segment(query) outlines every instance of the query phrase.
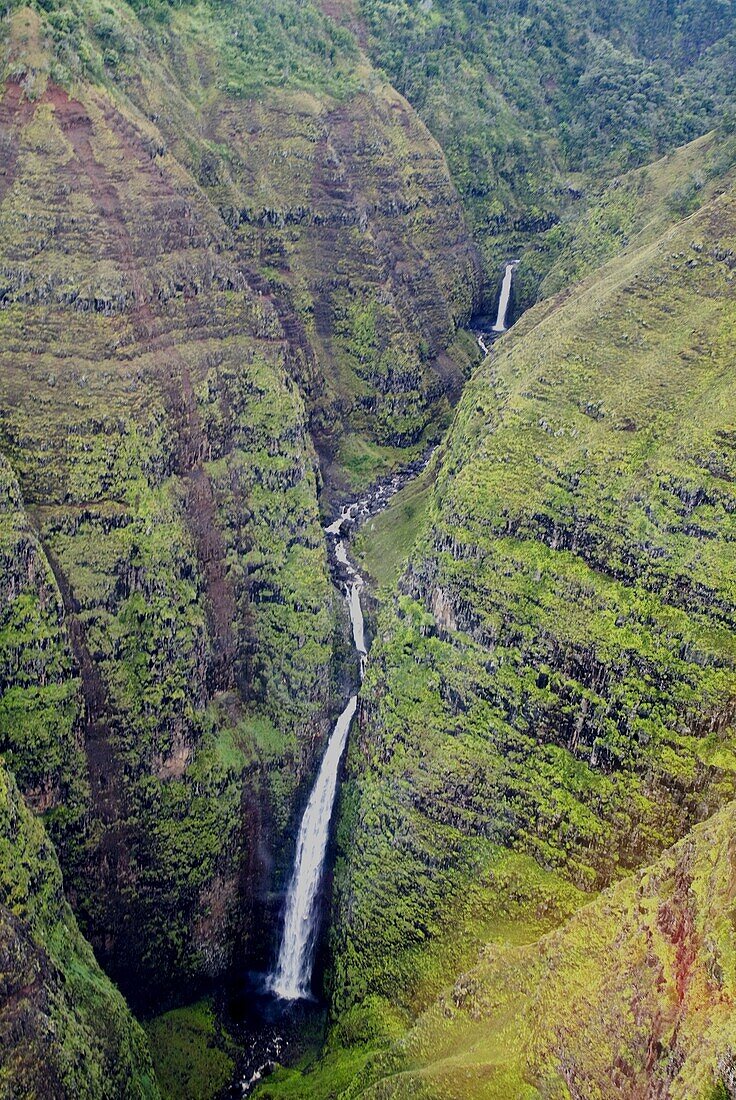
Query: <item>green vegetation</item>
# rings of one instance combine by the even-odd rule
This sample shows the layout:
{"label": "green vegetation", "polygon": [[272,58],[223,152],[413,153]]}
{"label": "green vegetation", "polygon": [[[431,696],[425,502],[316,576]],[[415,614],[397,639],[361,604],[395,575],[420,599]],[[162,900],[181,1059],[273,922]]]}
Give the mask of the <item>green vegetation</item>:
{"label": "green vegetation", "polygon": [[344,472],[352,489],[359,490],[370,485],[379,478],[388,474],[400,463],[404,463],[420,456],[424,448],[420,445],[409,448],[389,447],[371,443],[357,434],[349,434],[341,440],[338,455],[340,467]]}
{"label": "green vegetation", "polygon": [[[734,1040],[731,1006],[734,944],[731,916],[733,803],[657,863],[580,909],[585,896],[639,867],[734,795],[736,783],[733,701],[736,696],[736,590],[733,583],[734,435],[730,334],[736,321],[732,253],[736,232],[736,197],[727,179],[698,210],[672,229],[669,214],[654,209],[628,251],[588,277],[578,294],[540,305],[519,323],[470,380],[425,494],[422,529],[396,597],[383,606],[363,692],[365,722],[351,742],[340,811],[330,992],[334,1015],[324,1059],[279,1073],[262,1086],[261,1096],[368,1097],[567,1097],[571,1080],[579,1095],[609,1100],[656,1080],[666,1096],[710,1099],[725,1092]],[[391,578],[413,522],[398,499],[358,548]],[[659,166],[651,176],[660,197],[671,193]],[[678,154],[680,167],[703,153],[703,144]]]}
{"label": "green vegetation", "polygon": [[[318,4],[313,0],[184,0],[10,0],[0,8],[0,747],[25,799],[55,843],[80,924],[108,971],[148,1014],[210,988],[265,932],[258,922],[288,872],[297,817],[344,681],[343,623],[330,581],[319,508],[416,458],[444,432],[464,382],[466,392],[431,469],[365,529],[356,548],[383,598],[340,803],[328,991],[333,1015],[323,1057],[274,1074],[263,1095],[419,1094],[461,1095],[467,1079],[484,1095],[559,1093],[551,1010],[528,999],[558,941],[543,938],[597,892],[641,866],[736,794],[736,594],[733,391],[735,14],[730,3],[512,0],[492,10],[485,0],[379,0]],[[5,925],[26,997],[37,997],[24,1039],[35,1072],[49,1065],[69,1092],[97,1096],[107,1073],[121,1096],[157,1095],[141,1034],[76,929],[53,863],[54,904],[37,919],[25,912],[35,895],[34,851],[17,868],[29,878]],[[237,1054],[208,1003],[159,1014],[149,1025],[164,1095],[214,1096],[227,1082]],[[479,349],[462,327],[494,289],[498,262],[519,251],[518,305],[547,294],[472,376]],[[718,1094],[725,1037],[697,1024],[677,1048],[686,1084]],[[576,1050],[597,1018],[594,1009],[566,1041],[589,1091],[618,1063],[605,1044],[593,1062]],[[591,975],[562,955],[542,992],[553,1006]],[[436,1003],[449,979],[478,963],[477,986]],[[623,1060],[640,1049],[638,1032],[622,1029]],[[589,952],[613,938],[604,913]],[[627,885],[617,894],[634,937]],[[10,818],[0,840],[18,855]],[[445,1049],[442,1020],[460,1027]],[[536,1011],[536,1031],[517,1022]]]}
{"label": "green vegetation", "polygon": [[[402,1003],[397,1003],[396,992],[384,978],[376,983],[376,990],[336,1017],[326,1048],[317,1063],[306,1062],[288,1070],[278,1069],[256,1093],[260,1100],[284,1100],[295,1095],[322,1100],[357,1093],[357,1084],[371,1078],[367,1070],[380,1052],[402,1043],[416,1013],[431,1002],[447,982],[448,975],[459,973],[475,962],[480,947],[489,943],[509,946],[534,942],[542,933],[554,927],[586,900],[584,895],[557,876],[541,870],[529,857],[511,853],[491,844],[478,845],[476,862],[461,898],[455,897],[446,935],[432,943],[414,943],[407,952],[400,932],[392,945],[401,957]],[[394,897],[391,902],[392,918],[397,924],[405,919],[400,902]],[[427,898],[431,885],[426,876],[422,885],[422,895]],[[349,836],[351,821],[343,818],[343,826]],[[350,960],[356,969],[363,960]],[[381,888],[376,880],[374,890]]]}
{"label": "green vegetation", "polygon": [[[352,36],[311,4],[162,5],[75,2],[10,5],[0,21],[4,82],[0,108],[3,173],[0,182],[0,405],[2,597],[0,615],[0,742],[30,804],[47,817],[81,924],[107,969],[141,1008],[165,1007],[185,984],[192,994],[231,965],[236,944],[249,950],[257,908],[288,871],[295,818],[329,724],[341,642],[319,516],[317,438],[333,487],[402,465],[447,423],[450,394],[467,369],[467,354],[449,357],[480,290],[477,263],[441,152],[406,103],[378,78]],[[355,448],[341,466],[343,437]]]}
{"label": "green vegetation", "polygon": [[[402,447],[416,443],[425,431],[435,436],[447,419],[445,350],[479,299],[479,268],[439,149],[405,103],[378,77],[350,34],[313,5],[286,0],[265,12],[247,0],[235,4],[127,5],[81,0],[72,6],[41,5],[41,22],[29,7],[15,8],[0,29],[8,38],[12,64],[5,70],[41,99],[47,76],[75,91],[80,79],[102,86],[139,132],[141,143],[185,170],[212,203],[202,219],[217,235],[234,230],[239,265],[245,260],[256,286],[276,308],[289,333],[291,365],[309,402],[312,424],[330,455],[337,453],[343,432],[357,431],[369,444]],[[169,292],[182,261],[161,256]],[[104,269],[105,292],[114,294],[115,264],[95,265]],[[104,121],[97,138],[112,156],[119,137],[110,144]],[[365,318],[373,318],[370,348],[366,341]],[[211,120],[203,130],[192,121],[200,114]],[[67,294],[79,290],[64,272]],[[460,373],[449,363],[455,387]],[[336,179],[333,158],[341,165]]]}
{"label": "green vegetation", "polygon": [[74,669],[69,638],[63,619],[62,601],[53,574],[24,511],[18,485],[7,463],[0,457],[0,509],[3,519],[0,529],[0,748],[34,809],[43,814],[52,839],[58,844],[70,868],[78,866],[83,828],[82,818],[89,808],[89,788],[86,764],[80,744],[83,706],[79,679]]}
{"label": "green vegetation", "polygon": [[[377,998],[416,1014],[503,917],[506,893],[495,885],[493,858],[498,846],[522,854],[556,881],[593,891],[640,866],[735,794],[733,700],[736,695],[736,597],[733,552],[733,380],[729,338],[736,317],[730,244],[734,239],[736,200],[731,188],[677,226],[625,253],[589,278],[578,295],[540,305],[521,321],[468,383],[441,455],[422,530],[396,598],[383,609],[363,691],[366,720],[350,746],[339,828],[331,990],[337,1022]],[[521,870],[517,921],[537,909],[524,894],[534,877]],[[552,925],[564,915],[564,906],[544,904]],[[465,914],[470,899],[482,916],[477,926]]]}
{"label": "green vegetation", "polygon": [[[261,96],[270,88],[294,88],[341,97],[360,89],[359,54],[352,36],[311,5],[299,5],[290,0],[280,0],[266,9],[252,0],[239,0],[238,5],[190,3],[176,5],[164,0],[136,0],[129,6],[95,2],[87,3],[46,0],[35,7],[43,16],[53,54],[51,65],[54,79],[66,82],[82,77],[96,82],[113,73],[115,78],[136,78],[139,74],[136,64],[142,29],[162,49],[171,34],[187,39],[201,34],[216,51],[221,63],[222,90],[228,95],[240,97]],[[20,0],[2,0],[0,17],[26,7]]]}
{"label": "green vegetation", "polygon": [[[91,251],[47,251],[43,269],[32,263],[24,279],[30,303],[3,311],[3,445],[22,489],[8,471],[3,513],[3,580],[11,597],[3,602],[1,735],[10,760],[28,798],[48,815],[85,928],[116,976],[150,993],[179,973],[195,979],[226,968],[246,912],[237,889],[251,844],[243,800],[256,818],[262,767],[233,731],[254,711],[273,721],[289,754],[284,770],[290,778],[275,809],[281,831],[290,823],[294,788],[311,755],[328,703],[332,635],[331,594],[317,509],[315,463],[301,397],[268,343],[262,304],[208,283],[213,324],[210,341],[185,342],[154,353],[143,343],[136,313],[125,316],[109,297],[110,260],[120,240],[109,211],[94,208],[94,167],[86,192],[75,192],[85,211]],[[59,121],[68,103],[62,96],[57,110],[41,104],[34,117],[35,137],[53,151],[40,164],[30,148],[19,151],[17,185],[2,207],[8,249],[24,247],[15,213],[22,205],[34,226],[48,226],[45,189],[67,173],[69,148]],[[141,178],[115,181],[118,200],[132,187],[130,237],[139,249],[150,235],[150,207],[132,200]],[[34,352],[37,401],[25,402],[27,331],[41,331]],[[39,288],[50,271],[74,287],[50,306]],[[161,269],[145,276],[165,284],[177,253],[168,228]],[[114,140],[100,128],[93,149],[99,165],[110,165]],[[186,303],[182,293],[167,312],[186,331]],[[75,219],[62,202],[52,216],[70,233]],[[154,210],[162,198],[150,178],[147,200]],[[134,381],[128,367],[131,342],[138,348]],[[66,296],[78,305],[65,324]],[[99,308],[78,308],[86,293]]]}
{"label": "green vegetation", "polygon": [[371,1054],[371,1049],[354,1046],[349,1050],[342,1050],[335,1054],[326,1053],[315,1067],[301,1064],[291,1069],[278,1067],[257,1090],[254,1094],[260,1100],[335,1100],[349,1091],[350,1087],[360,1076]]}
{"label": "green vegetation", "polygon": [[218,1023],[210,1002],[202,1001],[193,1005],[172,1010],[152,1020],[145,1025],[157,1079],[163,1100],[215,1100],[225,1087],[231,1083],[235,1065],[233,1056],[236,1049],[231,1038],[224,1033]]}
{"label": "green vegetation", "polygon": [[516,273],[517,285],[536,285],[541,277],[540,295],[546,297],[560,292],[627,248],[653,242],[670,225],[693,213],[722,190],[733,177],[736,163],[736,137],[722,129],[708,134],[676,150],[650,165],[615,178],[600,191],[591,191],[583,201],[583,209],[577,209],[544,235],[538,247],[534,246],[528,251]]}
{"label": "green vegetation", "polygon": [[[361,0],[359,7],[371,56],[415,107],[445,151],[490,274],[568,211],[574,213],[581,185],[642,164],[706,131],[717,119],[731,120],[736,89],[734,56],[736,30],[732,5],[683,0],[668,4],[566,0],[509,0],[499,7],[482,0],[436,0],[418,5],[404,0]],[[530,282],[525,291],[532,298],[537,288]]]}
{"label": "green vegetation", "polygon": [[731,914],[734,880],[730,852],[736,812],[733,805],[701,826],[647,870],[623,882],[580,911],[558,930],[523,948],[486,946],[474,967],[457,979],[391,1051],[377,1057],[339,1096],[381,1098],[423,1097],[427,1100],[504,1100],[511,1096],[532,1100],[580,1095],[593,1100],[612,1100],[656,1087],[663,1095],[684,1100],[706,1100],[729,1095],[723,1077],[729,1078],[736,1033],[733,1013],[735,940]]}
{"label": "green vegetation", "polygon": [[0,1096],[7,1100],[43,1096],[83,1096],[92,1100],[105,1100],[112,1095],[123,1100],[157,1100],[159,1095],[143,1031],[132,1017],[122,997],[100,969],[88,944],[83,938],[62,890],[62,878],[56,855],[40,820],[29,812],[5,766],[0,763],[0,939],[3,955],[3,998],[0,1007]]}
{"label": "green vegetation", "polygon": [[398,493],[387,508],[364,525],[353,545],[354,553],[378,588],[389,589],[394,587],[405,565],[423,522],[431,491],[431,473],[428,469]]}

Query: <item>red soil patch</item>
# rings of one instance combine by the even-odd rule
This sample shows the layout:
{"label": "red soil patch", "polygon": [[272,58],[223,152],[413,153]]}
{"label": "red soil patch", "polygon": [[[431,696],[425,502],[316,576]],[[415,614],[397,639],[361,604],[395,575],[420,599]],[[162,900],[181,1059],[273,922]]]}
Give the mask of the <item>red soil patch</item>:
{"label": "red soil patch", "polygon": [[5,94],[0,104],[0,204],[15,180],[17,162],[19,147],[19,134],[22,129],[31,119],[35,111],[35,104],[23,97],[23,90],[18,82],[9,82],[6,86]]}
{"label": "red soil patch", "polygon": [[[52,85],[46,93],[47,100],[52,103],[62,131],[74,150],[77,169],[86,175],[91,185],[89,193],[104,222],[104,228],[123,267],[130,274],[135,302],[133,313],[138,335],[146,336],[150,335],[152,315],[149,303],[144,298],[139,279],[139,266],[134,254],[123,208],[116,188],[110,179],[107,170],[96,160],[91,143],[93,128],[92,122],[83,105],[78,101],[70,99],[65,91]],[[129,143],[123,143],[127,154],[135,156],[137,150]],[[74,181],[79,186],[79,178]]]}
{"label": "red soil patch", "polygon": [[690,877],[684,868],[678,867],[676,874],[676,887],[672,898],[659,909],[658,920],[659,928],[669,939],[675,949],[675,981],[678,1003],[682,1004],[686,996],[697,954],[698,946],[693,915],[689,900]]}

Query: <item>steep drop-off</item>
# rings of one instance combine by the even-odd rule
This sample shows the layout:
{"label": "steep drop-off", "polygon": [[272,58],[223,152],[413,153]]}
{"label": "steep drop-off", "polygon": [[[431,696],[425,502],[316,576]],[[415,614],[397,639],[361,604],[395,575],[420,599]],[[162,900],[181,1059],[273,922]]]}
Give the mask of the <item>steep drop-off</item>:
{"label": "steep drop-off", "polygon": [[[78,917],[110,973],[141,1001],[188,991],[271,944],[250,934],[289,858],[289,835],[330,718],[332,649],[338,631],[317,504],[319,477],[314,440],[337,481],[363,477],[419,447],[442,423],[470,359],[457,343],[457,325],[469,316],[479,292],[478,265],[441,152],[404,100],[376,78],[353,44],[333,31],[322,17],[287,4],[254,26],[254,7],[146,12],[93,4],[67,9],[14,9],[3,20],[4,84],[0,107],[0,450],[3,468],[0,737],[25,795],[48,820]],[[270,51],[286,21],[305,67],[273,73]],[[252,65],[231,46],[248,40]],[[313,29],[300,39],[300,18]]]}
{"label": "steep drop-off", "polygon": [[[412,1013],[521,903],[534,921],[557,906],[562,881],[594,890],[649,860],[733,795],[736,680],[733,328],[736,321],[736,196],[731,188],[661,237],[607,265],[574,292],[535,308],[500,342],[466,388],[446,443],[438,453],[426,523],[394,601],[383,610],[364,688],[361,729],[351,742],[340,823],[332,1001],[338,1016],[362,1004],[369,1020],[393,1021],[397,1002]],[[546,901],[523,880],[510,891],[499,873],[499,847],[529,856],[552,880]]]}
{"label": "steep drop-off", "polygon": [[122,997],[101,971],[88,944],[84,940],[62,891],[62,878],[56,855],[39,819],[30,813],[4,765],[0,765],[0,1051],[0,1095],[6,1100],[61,1100],[72,1095],[97,1100],[157,1100],[159,1094],[142,1030],[132,1017]]}

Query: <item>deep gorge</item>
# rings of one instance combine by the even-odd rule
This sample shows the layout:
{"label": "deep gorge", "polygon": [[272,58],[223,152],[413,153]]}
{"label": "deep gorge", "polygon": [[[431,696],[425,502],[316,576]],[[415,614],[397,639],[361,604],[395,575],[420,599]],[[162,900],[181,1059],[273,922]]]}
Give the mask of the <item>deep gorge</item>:
{"label": "deep gorge", "polygon": [[[0,1098],[381,1098],[721,1100],[735,1094],[731,826],[734,786],[734,211],[736,26],[730,4],[552,0],[302,3],[42,0],[0,6]],[[354,713],[340,765],[323,874],[319,840],[307,892],[292,873],[298,835],[336,723]],[[285,910],[304,949],[299,966],[281,950]]]}

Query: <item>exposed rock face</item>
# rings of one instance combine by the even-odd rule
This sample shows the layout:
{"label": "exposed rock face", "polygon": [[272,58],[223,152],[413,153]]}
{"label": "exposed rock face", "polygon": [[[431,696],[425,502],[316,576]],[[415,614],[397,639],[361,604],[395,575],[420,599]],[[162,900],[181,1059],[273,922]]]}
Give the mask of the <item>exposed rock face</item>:
{"label": "exposed rock face", "polygon": [[237,63],[219,36],[220,14],[209,12],[211,31],[190,48],[189,30],[144,28],[131,11],[81,12],[74,24],[20,8],[3,24],[7,61],[0,103],[0,404],[2,596],[0,615],[0,741],[31,805],[47,815],[79,919],[110,973],[143,999],[223,973],[238,952],[250,952],[253,909],[271,883],[273,850],[281,852],[329,718],[334,615],[317,500],[319,478],[313,436],[332,454],[338,430],[350,430],[371,445],[414,445],[443,418],[461,375],[446,352],[480,295],[478,265],[441,152],[403,99],[378,83],[358,56],[358,76],[332,92],[261,86],[257,98],[214,89],[211,73]]}
{"label": "exposed rock face", "polygon": [[[418,441],[443,394],[456,392],[461,376],[445,353],[460,321],[467,320],[480,294],[479,269],[441,153],[402,98],[386,87],[363,93],[338,106],[289,102],[288,129],[280,105],[260,103],[219,119],[217,137],[220,142],[249,144],[242,157],[257,184],[238,178],[231,187],[248,196],[248,207],[222,211],[248,256],[268,261],[293,288],[307,338],[326,376],[313,423],[323,436],[337,440],[337,426],[367,433],[383,444],[405,445]],[[299,163],[295,171],[292,154],[273,164],[273,144],[299,143]]]}
{"label": "exposed rock face", "polygon": [[158,1093],[143,1033],[125,1005],[123,998],[101,971],[81,933],[63,893],[61,873],[56,855],[40,821],[30,813],[4,765],[0,765],[0,1050],[0,1096],[9,1100],[23,1100],[41,1096],[56,1100],[79,1096],[100,1100],[113,1096],[133,1100],[156,1100]]}

